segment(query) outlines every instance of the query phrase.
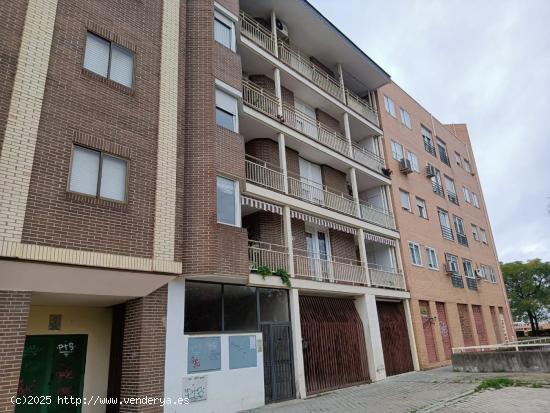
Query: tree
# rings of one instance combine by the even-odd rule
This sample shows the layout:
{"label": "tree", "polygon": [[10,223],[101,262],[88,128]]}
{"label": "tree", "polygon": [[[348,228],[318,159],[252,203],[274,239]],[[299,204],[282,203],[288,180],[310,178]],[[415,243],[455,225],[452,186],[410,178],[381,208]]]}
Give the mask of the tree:
{"label": "tree", "polygon": [[543,321],[549,318],[550,294],[550,262],[543,262],[539,259],[535,259],[525,262],[517,261],[509,263],[501,264],[502,271],[506,288],[508,293],[512,314],[517,321],[529,321],[533,335],[539,335],[540,331],[539,326],[539,321]]}

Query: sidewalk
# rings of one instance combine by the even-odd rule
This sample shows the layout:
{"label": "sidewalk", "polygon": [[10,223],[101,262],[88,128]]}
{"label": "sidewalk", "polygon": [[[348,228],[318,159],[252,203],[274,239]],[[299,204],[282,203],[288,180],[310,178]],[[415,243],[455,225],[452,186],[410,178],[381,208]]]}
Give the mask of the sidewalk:
{"label": "sidewalk", "polygon": [[484,379],[496,377],[506,377],[523,381],[550,384],[550,374],[518,373],[454,373],[450,366],[421,372],[413,372],[391,377],[379,382],[339,390],[304,400],[296,400],[270,405],[253,411],[258,413],[267,412],[303,413],[318,412],[382,412],[386,413],[427,412],[450,412],[454,413],[473,412],[510,412],[527,411],[531,413],[550,412],[550,388],[510,388],[474,393],[474,389]]}

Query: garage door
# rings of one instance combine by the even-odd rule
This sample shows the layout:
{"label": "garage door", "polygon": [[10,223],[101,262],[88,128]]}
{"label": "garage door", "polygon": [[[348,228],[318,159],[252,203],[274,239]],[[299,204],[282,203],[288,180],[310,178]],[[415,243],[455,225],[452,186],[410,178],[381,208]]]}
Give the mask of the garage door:
{"label": "garage door", "polygon": [[403,305],[401,302],[388,302],[378,301],[377,305],[379,322],[386,373],[389,376],[408,372],[413,370],[413,364]]}
{"label": "garage door", "polygon": [[303,352],[307,395],[366,382],[369,381],[366,350],[362,322],[355,308],[354,299],[346,299],[312,296],[300,296],[300,314],[303,342]]}

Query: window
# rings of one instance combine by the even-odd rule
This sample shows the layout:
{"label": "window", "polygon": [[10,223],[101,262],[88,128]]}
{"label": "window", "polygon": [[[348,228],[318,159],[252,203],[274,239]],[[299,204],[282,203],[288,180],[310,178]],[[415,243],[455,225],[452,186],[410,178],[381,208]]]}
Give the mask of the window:
{"label": "window", "polygon": [[204,282],[186,281],[185,286],[185,299],[184,332],[189,333],[235,331],[258,331],[257,291],[255,287]]}
{"label": "window", "polygon": [[481,242],[485,244],[488,244],[486,232],[485,230],[480,228],[480,229],[479,233]]}
{"label": "window", "polygon": [[237,99],[219,89],[216,89],[216,121],[217,125],[235,132],[238,132],[238,118]]}
{"label": "window", "polygon": [[489,273],[489,279],[492,283],[496,283],[497,281],[496,275],[495,268],[491,266],[488,267]]}
{"label": "window", "polygon": [[480,271],[482,275],[482,278],[493,283],[496,283],[497,281],[495,268],[487,265],[481,264],[480,267]]}
{"label": "window", "polygon": [[474,239],[474,240],[479,241],[479,238],[477,226],[473,224],[471,224],[472,231],[472,235]]}
{"label": "window", "polygon": [[229,19],[217,11],[215,11],[214,32],[214,36],[216,41],[222,45],[234,51],[235,49],[234,23]]}
{"label": "window", "polygon": [[470,163],[468,160],[464,159],[464,167],[465,169],[468,173],[472,173],[472,171]]}
{"label": "window", "polygon": [[433,171],[434,169],[434,175],[430,179],[432,183],[433,192],[439,195],[440,196],[444,197],[444,193],[442,183],[440,171],[436,168],[434,166]]}
{"label": "window", "polygon": [[446,262],[446,271],[451,273],[451,281],[453,286],[457,288],[464,288],[464,285],[462,277],[459,272],[458,265],[458,257],[450,254],[445,254]]}
{"label": "window", "polygon": [[399,191],[400,193],[400,199],[402,208],[410,212],[411,212],[410,198],[409,193],[400,189]]}
{"label": "window", "polygon": [[418,213],[421,218],[428,219],[426,204],[424,200],[420,198],[416,197],[416,204]]}
{"label": "window", "polygon": [[441,139],[437,138],[437,144],[439,155],[441,160],[449,166],[450,166],[450,162],[448,156],[446,145]]}
{"label": "window", "polygon": [[408,112],[405,109],[401,108],[400,109],[401,118],[403,125],[404,125],[408,128],[411,129],[411,125],[410,116]]}
{"label": "window", "polygon": [[472,198],[473,204],[476,208],[480,208],[479,200],[477,194],[473,192],[472,193]]}
{"label": "window", "polygon": [[412,152],[408,151],[408,159],[410,160],[411,164],[411,169],[416,172],[420,172],[419,169],[418,159],[416,155]]}
{"label": "window", "polygon": [[455,152],[455,159],[457,166],[462,167],[462,161],[461,163],[462,158],[460,154],[457,152]]}
{"label": "window", "polygon": [[399,161],[404,158],[404,153],[403,146],[400,144],[392,140],[391,143],[392,152],[392,156],[394,159]]}
{"label": "window", "polygon": [[463,263],[463,267],[466,278],[468,289],[475,290],[477,290],[477,284],[474,273],[471,261],[466,259],[462,259]]}
{"label": "window", "polygon": [[471,203],[470,191],[469,190],[467,187],[463,186],[463,189],[464,199],[467,203]]}
{"label": "window", "polygon": [[458,205],[458,198],[456,194],[456,192],[455,185],[453,180],[447,176],[445,176],[445,180],[447,192],[448,199],[453,203],[457,205]]}
{"label": "window", "polygon": [[236,226],[240,226],[240,204],[238,182],[233,180],[218,176],[217,179],[217,222],[220,223]]}
{"label": "window", "polygon": [[435,270],[438,270],[438,264],[437,255],[435,249],[434,249],[430,247],[426,247],[426,254],[428,258],[428,268]]}
{"label": "window", "polygon": [[433,140],[431,132],[428,129],[423,126],[421,126],[422,135],[424,143],[425,150],[434,156],[436,156],[436,153],[435,148],[433,144]]}
{"label": "window", "polygon": [[443,238],[447,239],[448,240],[454,240],[452,229],[450,227],[449,215],[446,211],[439,209],[438,208],[438,213],[442,234]]}
{"label": "window", "polygon": [[127,49],[112,42],[106,40],[88,31],[87,35],[84,60],[84,68],[101,76],[128,87],[132,88],[133,78],[134,53]]}
{"label": "window", "polygon": [[396,117],[395,105],[392,99],[384,95],[384,100],[385,108],[388,113],[390,113],[391,116]]}
{"label": "window", "polygon": [[459,217],[455,215],[454,214],[453,219],[455,228],[457,235],[457,240],[461,245],[468,246],[468,244],[467,237],[465,233],[464,224],[462,218]]}
{"label": "window", "polygon": [[412,242],[409,241],[408,243],[410,256],[412,264],[416,266],[422,266],[422,261],[419,244]]}
{"label": "window", "polygon": [[71,164],[71,173],[69,181],[69,191],[101,198],[123,202],[126,200],[126,191],[127,161],[123,159],[103,153],[102,152],[75,145],[73,148],[73,152]]}

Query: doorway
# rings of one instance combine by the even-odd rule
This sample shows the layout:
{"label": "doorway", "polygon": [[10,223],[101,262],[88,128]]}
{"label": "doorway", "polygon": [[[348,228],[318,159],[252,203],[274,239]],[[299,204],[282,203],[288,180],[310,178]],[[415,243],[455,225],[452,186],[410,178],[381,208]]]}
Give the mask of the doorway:
{"label": "doorway", "polygon": [[18,396],[51,396],[51,404],[31,405],[16,405],[15,409],[16,413],[38,412],[43,413],[75,413],[81,411],[81,405],[58,403],[58,396],[65,397],[82,398],[88,336],[84,334],[77,335],[31,335],[26,337],[19,383]]}
{"label": "doorway", "polygon": [[334,276],[331,261],[331,253],[329,233],[326,229],[319,228],[315,226],[306,224],[305,232],[306,238],[307,255],[310,260],[310,270],[315,280],[325,280],[334,281]]}

